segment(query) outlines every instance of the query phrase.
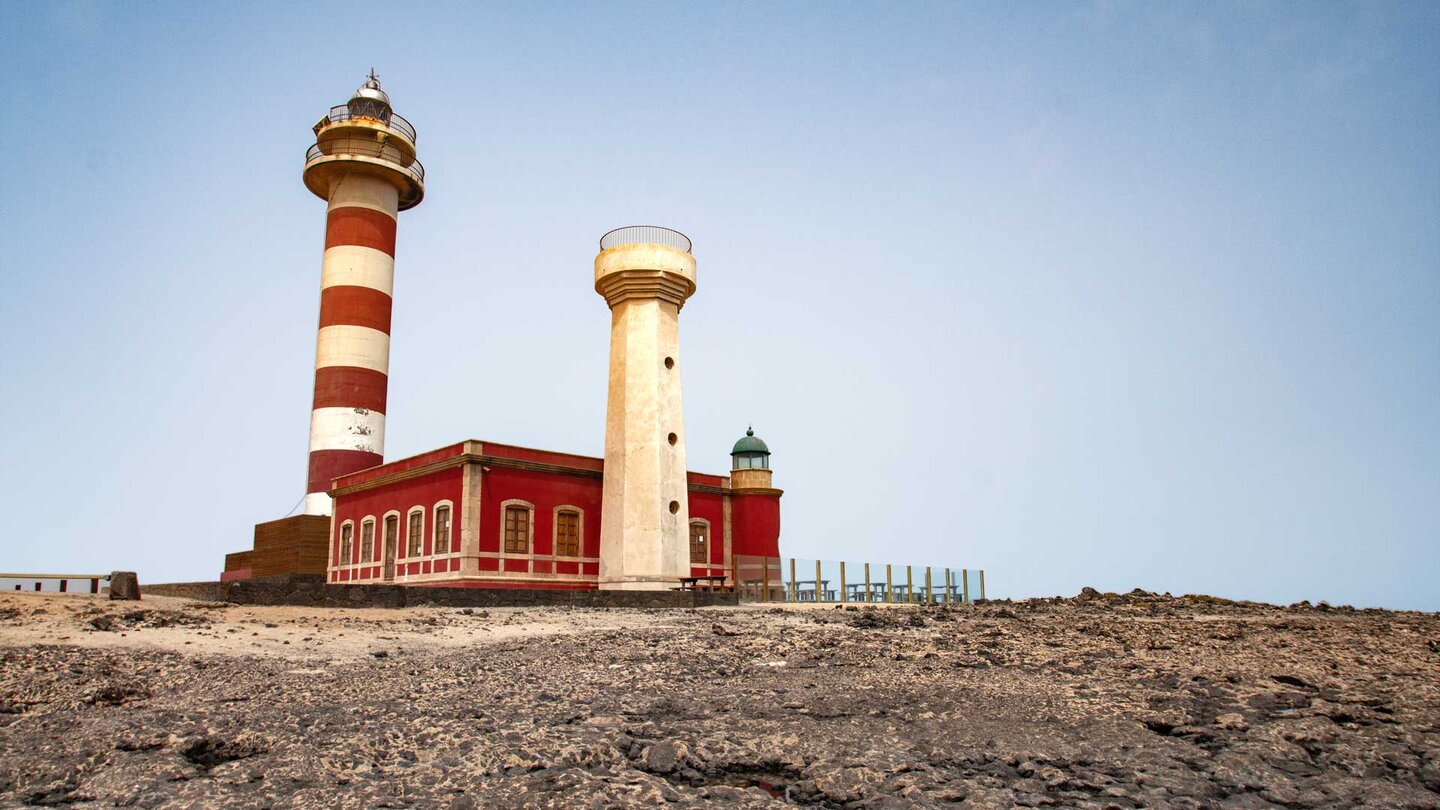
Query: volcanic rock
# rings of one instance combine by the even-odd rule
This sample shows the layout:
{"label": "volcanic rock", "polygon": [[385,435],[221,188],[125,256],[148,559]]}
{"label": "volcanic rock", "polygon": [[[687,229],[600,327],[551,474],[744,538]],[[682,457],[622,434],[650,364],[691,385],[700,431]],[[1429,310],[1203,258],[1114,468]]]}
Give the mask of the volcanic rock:
{"label": "volcanic rock", "polygon": [[117,571],[110,574],[109,595],[110,600],[133,601],[139,600],[141,596],[136,572]]}
{"label": "volcanic rock", "polygon": [[1440,808],[1440,661],[1426,642],[1440,637],[1440,617],[1430,614],[1290,607],[1132,591],[960,607],[862,606],[679,610],[451,609],[225,608],[150,595],[143,610],[77,594],[0,594],[0,651],[0,806],[261,807],[603,808],[665,805],[702,808],[1199,808]]}

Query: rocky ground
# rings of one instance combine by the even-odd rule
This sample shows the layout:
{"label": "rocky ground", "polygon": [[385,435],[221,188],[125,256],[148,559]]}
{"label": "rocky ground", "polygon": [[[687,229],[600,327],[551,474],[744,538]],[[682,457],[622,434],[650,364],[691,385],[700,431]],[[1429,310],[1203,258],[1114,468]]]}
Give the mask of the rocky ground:
{"label": "rocky ground", "polygon": [[403,611],[236,607],[158,598],[122,604],[76,595],[0,594],[0,806],[275,807],[760,807],[1440,808],[1440,617],[1302,605],[1284,608],[1203,598],[1086,593],[1075,599],[993,603],[967,608],[747,608],[689,611],[408,609]]}

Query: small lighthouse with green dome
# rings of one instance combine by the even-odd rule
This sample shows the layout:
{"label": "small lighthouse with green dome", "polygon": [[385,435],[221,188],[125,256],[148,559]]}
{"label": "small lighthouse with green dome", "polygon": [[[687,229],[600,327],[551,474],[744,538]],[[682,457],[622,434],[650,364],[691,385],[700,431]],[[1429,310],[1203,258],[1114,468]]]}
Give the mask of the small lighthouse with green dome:
{"label": "small lighthouse with green dome", "polygon": [[738,557],[755,557],[778,558],[780,525],[779,500],[783,492],[773,486],[770,464],[771,450],[750,426],[733,447],[729,487],[732,503],[732,523],[736,539],[733,552]]}
{"label": "small lighthouse with green dome", "polygon": [[766,443],[754,433],[753,426],[749,426],[745,435],[736,442],[731,452],[732,458],[731,484],[732,490],[752,490],[773,492],[778,498],[779,491],[772,488],[772,472],[770,468],[770,451]]}

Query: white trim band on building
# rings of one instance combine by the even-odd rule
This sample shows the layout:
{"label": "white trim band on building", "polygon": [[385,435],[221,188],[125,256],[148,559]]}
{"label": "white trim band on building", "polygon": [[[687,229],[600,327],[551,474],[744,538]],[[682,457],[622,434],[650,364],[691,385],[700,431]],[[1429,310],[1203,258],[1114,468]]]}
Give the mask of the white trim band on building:
{"label": "white trim band on building", "polygon": [[367,327],[348,325],[332,325],[318,329],[315,367],[353,367],[364,368],[388,374],[388,363],[390,336],[384,332]]}
{"label": "white trim band on building", "polygon": [[309,451],[334,450],[355,450],[383,454],[384,443],[385,415],[381,412],[362,408],[326,407],[312,410]]}
{"label": "white trim band on building", "polygon": [[394,258],[387,253],[374,248],[352,245],[340,245],[325,249],[322,266],[322,289],[337,286],[357,286],[375,289],[393,297]]}

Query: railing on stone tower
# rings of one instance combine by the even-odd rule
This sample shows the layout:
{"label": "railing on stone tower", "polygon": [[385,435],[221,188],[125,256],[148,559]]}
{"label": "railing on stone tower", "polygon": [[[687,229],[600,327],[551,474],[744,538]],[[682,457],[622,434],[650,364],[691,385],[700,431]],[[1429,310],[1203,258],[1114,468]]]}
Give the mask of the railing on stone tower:
{"label": "railing on stone tower", "polygon": [[967,604],[986,597],[984,570],[958,568],[736,555],[734,559],[734,577],[740,600],[752,602],[949,604]]}
{"label": "railing on stone tower", "polygon": [[690,253],[692,246],[691,240],[680,232],[660,226],[637,225],[618,228],[606,233],[600,240],[601,251],[620,245],[637,244],[658,244],[678,249]]}

